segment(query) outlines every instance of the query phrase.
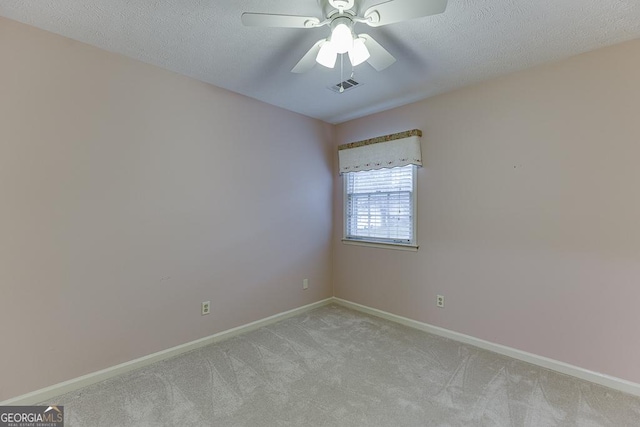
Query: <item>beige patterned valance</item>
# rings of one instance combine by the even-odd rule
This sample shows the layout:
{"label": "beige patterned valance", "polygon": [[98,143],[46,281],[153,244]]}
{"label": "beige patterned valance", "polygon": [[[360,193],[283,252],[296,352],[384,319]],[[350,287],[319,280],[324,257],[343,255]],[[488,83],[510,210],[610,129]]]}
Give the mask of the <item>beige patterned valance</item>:
{"label": "beige patterned valance", "polygon": [[420,139],[422,131],[416,129],[412,130],[341,145],[338,148],[340,173],[352,172],[404,166],[411,164],[422,166]]}

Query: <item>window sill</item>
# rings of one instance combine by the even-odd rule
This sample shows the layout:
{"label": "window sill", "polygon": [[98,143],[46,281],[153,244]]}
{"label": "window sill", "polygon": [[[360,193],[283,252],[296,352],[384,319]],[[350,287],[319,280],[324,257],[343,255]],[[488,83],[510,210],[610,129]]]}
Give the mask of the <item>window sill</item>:
{"label": "window sill", "polygon": [[405,244],[389,243],[384,243],[368,241],[347,239],[342,239],[343,244],[349,245],[371,247],[376,248],[396,250],[417,252],[419,247],[420,246],[414,245]]}

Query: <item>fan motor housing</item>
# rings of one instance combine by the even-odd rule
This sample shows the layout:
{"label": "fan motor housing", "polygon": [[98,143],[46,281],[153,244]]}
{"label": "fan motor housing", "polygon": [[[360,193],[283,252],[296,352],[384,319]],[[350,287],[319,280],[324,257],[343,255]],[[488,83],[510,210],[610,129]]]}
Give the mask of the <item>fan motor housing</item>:
{"label": "fan motor housing", "polygon": [[354,5],[354,0],[329,0],[330,5],[337,9],[341,9],[346,10],[351,9]]}
{"label": "fan motor housing", "polygon": [[329,18],[334,15],[341,10],[350,14],[354,16],[359,13],[359,0],[318,0],[318,3],[322,9],[325,17]]}

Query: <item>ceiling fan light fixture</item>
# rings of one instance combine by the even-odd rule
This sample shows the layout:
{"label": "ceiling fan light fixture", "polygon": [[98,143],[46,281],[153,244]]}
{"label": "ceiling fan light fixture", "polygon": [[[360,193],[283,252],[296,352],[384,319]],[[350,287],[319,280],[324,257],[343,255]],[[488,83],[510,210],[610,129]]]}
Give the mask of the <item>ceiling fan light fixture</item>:
{"label": "ceiling fan light fixture", "polygon": [[343,17],[334,19],[332,27],[333,26],[330,40],[334,47],[337,53],[342,54],[346,53],[353,48],[353,34],[351,28],[352,22],[349,18]]}
{"label": "ceiling fan light fixture", "polygon": [[365,44],[365,39],[361,38],[356,38],[353,42],[352,50],[351,48],[348,53],[350,61],[352,66],[356,66],[364,62],[370,58],[370,53]]}
{"label": "ceiling fan light fixture", "polygon": [[330,41],[325,41],[321,46],[316,58],[316,62],[328,68],[334,68],[337,57],[337,52],[334,47],[333,43],[329,42]]}
{"label": "ceiling fan light fixture", "polygon": [[[366,61],[377,71],[382,71],[397,61],[386,49],[366,33],[357,34],[353,31],[356,24],[365,24],[371,27],[378,27],[442,13],[447,9],[448,0],[384,0],[380,3],[371,6],[363,12],[361,8],[369,1],[374,2],[381,0],[316,0],[322,10],[324,19],[322,20],[314,16],[305,16],[265,13],[244,12],[241,16],[242,23],[246,26],[289,28],[319,28],[327,25],[331,32],[329,38],[319,40],[314,44],[292,69],[292,73],[302,73],[308,71],[317,63],[329,68],[334,68],[338,55],[348,54],[352,67]],[[341,56],[341,74],[344,65]]]}

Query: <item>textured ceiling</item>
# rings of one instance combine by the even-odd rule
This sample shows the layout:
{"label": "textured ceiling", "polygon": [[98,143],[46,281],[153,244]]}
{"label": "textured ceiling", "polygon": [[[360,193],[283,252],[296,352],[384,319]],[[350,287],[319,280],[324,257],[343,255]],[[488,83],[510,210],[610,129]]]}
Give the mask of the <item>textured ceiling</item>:
{"label": "textured ceiling", "polygon": [[[312,29],[291,29],[244,27],[239,19],[243,11],[315,16],[322,17],[317,0],[266,0],[226,1],[217,0],[0,0],[0,15],[140,60],[294,111],[332,123],[338,123],[421,99],[493,77],[631,39],[640,38],[640,0],[451,0],[444,14],[376,28],[357,23],[356,32],[368,32],[399,60],[390,67],[378,73],[367,63],[355,68],[355,79],[363,85],[341,95],[326,88],[341,81],[340,67],[330,70],[319,65],[303,75],[289,73],[292,67],[316,41],[329,35],[328,27]],[[363,9],[384,0],[362,0]],[[351,66],[345,68],[344,77],[350,77]]]}

